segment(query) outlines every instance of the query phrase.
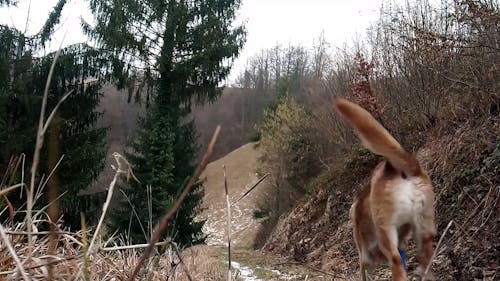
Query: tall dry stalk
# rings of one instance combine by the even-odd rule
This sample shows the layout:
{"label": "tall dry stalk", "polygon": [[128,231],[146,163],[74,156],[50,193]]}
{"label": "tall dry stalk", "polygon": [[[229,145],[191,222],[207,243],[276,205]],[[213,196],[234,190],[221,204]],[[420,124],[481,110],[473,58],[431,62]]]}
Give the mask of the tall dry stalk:
{"label": "tall dry stalk", "polygon": [[[109,186],[106,200],[103,206],[103,211],[101,215],[97,226],[95,230],[90,244],[87,249],[87,255],[90,257],[93,253],[94,249],[94,245],[103,225],[106,214],[112,199],[113,194],[115,186],[119,176],[123,174],[126,174],[128,180],[131,176],[134,180],[138,181],[138,180],[133,173],[130,164],[123,156],[114,151],[113,156],[118,166],[116,167],[112,165],[112,167],[115,171],[114,179],[110,182]],[[82,272],[82,268],[80,268],[74,280],[78,280],[81,276]],[[122,162],[127,165],[127,169],[123,169]]]}
{"label": "tall dry stalk", "polygon": [[245,197],[251,192],[262,182],[271,174],[269,173],[267,173],[259,179],[258,178],[257,182],[253,185],[245,192],[236,200],[231,203],[231,205],[235,205],[237,203]]}
{"label": "tall dry stalk", "polygon": [[[119,176],[122,174],[126,174],[128,179],[131,175],[137,182],[139,180],[134,176],[129,163],[123,156],[114,151],[113,156],[114,157],[118,167],[112,167],[116,170],[114,177],[109,186],[106,200],[103,206],[103,211],[101,215],[90,244],[88,248],[88,253],[92,255],[94,246],[96,240],[99,235],[101,229],[108,209],[112,198],[115,186]],[[123,169],[122,165],[122,161],[127,165],[127,169]]]}
{"label": "tall dry stalk", "polygon": [[42,100],[41,110],[40,115],[37,132],[36,141],[31,170],[31,176],[29,188],[27,190],[27,210],[26,216],[28,235],[28,253],[27,260],[30,261],[34,242],[32,235],[33,226],[32,213],[34,202],[34,195],[36,174],[38,169],[38,165],[40,160],[40,153],[43,146],[44,136],[55,114],[60,106],[74,90],[71,90],[64,95],[58,102],[48,117],[44,122],[47,103],[50,81],[51,81],[56,63],[61,51],[61,46],[56,53],[52,62],[47,79]]}
{"label": "tall dry stalk", "polygon": [[[48,207],[48,212],[50,224],[50,229],[52,233],[49,238],[48,255],[51,256],[55,256],[58,242],[58,236],[55,232],[58,230],[57,223],[59,216],[59,211],[57,198],[59,193],[58,187],[59,183],[58,176],[56,172],[57,167],[60,162],[58,160],[60,152],[59,149],[60,144],[59,140],[60,128],[60,118],[56,117],[50,127],[48,140],[48,167],[49,175],[47,178],[47,186],[48,198],[51,203]],[[48,279],[53,280],[53,266],[48,266]]]}
{"label": "tall dry stalk", "polygon": [[228,281],[231,281],[232,276],[231,271],[232,267],[231,266],[231,206],[229,196],[227,181],[226,172],[226,167],[227,166],[223,165],[224,185],[226,203],[227,215],[227,229],[228,261]]}

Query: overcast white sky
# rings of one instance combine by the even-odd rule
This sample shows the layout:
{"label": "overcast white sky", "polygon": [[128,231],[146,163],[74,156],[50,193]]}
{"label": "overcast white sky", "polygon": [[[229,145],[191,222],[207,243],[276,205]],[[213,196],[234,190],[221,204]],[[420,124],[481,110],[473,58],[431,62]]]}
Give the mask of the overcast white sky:
{"label": "overcast white sky", "polygon": [[[233,80],[244,67],[248,57],[265,48],[269,48],[279,43],[284,45],[293,44],[301,44],[307,47],[312,46],[315,39],[324,31],[326,39],[334,46],[339,46],[350,41],[357,36],[364,36],[366,28],[377,19],[382,0],[243,0],[239,15],[238,21],[246,21],[246,26],[248,31],[246,44],[235,64],[229,80]],[[30,7],[30,0],[19,0],[18,7],[0,8],[0,23],[11,25],[22,31],[26,31],[26,20],[30,9],[27,31],[29,35],[35,33],[40,29],[52,8],[58,0],[32,0]],[[50,50],[57,49],[65,33],[63,46],[84,41],[86,37],[81,33],[79,16],[83,16],[87,21],[92,21],[92,17],[87,8],[87,2],[83,0],[70,0],[64,9],[61,19],[61,25],[55,34],[55,38],[49,47]]]}

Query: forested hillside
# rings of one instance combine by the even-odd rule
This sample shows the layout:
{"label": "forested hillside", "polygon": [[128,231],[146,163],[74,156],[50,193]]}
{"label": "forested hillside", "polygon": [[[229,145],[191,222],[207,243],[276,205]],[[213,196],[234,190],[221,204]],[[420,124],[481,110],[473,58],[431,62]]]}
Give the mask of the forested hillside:
{"label": "forested hillside", "polygon": [[[430,173],[437,196],[436,204],[438,235],[443,237],[434,265],[439,280],[493,280],[498,277],[499,261],[499,218],[500,84],[498,78],[500,74],[500,8],[497,2],[458,0],[436,3],[423,1],[383,5],[380,18],[368,31],[366,39],[340,49],[333,49],[321,35],[313,49],[296,46],[278,46],[260,52],[249,61],[249,65],[237,81],[238,85],[258,91],[272,91],[278,99],[276,106],[267,109],[259,130],[261,136],[260,145],[263,151],[262,170],[273,173],[276,186],[284,185],[293,186],[308,194],[292,211],[277,223],[264,248],[322,268],[326,271],[349,276],[358,271],[357,253],[348,219],[348,211],[353,198],[367,182],[371,170],[381,159],[363,148],[353,134],[333,112],[332,97],[342,96],[359,104],[375,116],[408,149],[416,153]],[[410,257],[410,270],[417,262]]]}

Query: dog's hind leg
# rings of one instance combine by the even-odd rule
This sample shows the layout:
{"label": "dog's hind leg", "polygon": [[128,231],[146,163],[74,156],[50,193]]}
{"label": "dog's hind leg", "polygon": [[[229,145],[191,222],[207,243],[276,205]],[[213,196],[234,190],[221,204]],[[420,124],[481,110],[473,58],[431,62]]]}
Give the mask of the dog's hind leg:
{"label": "dog's hind leg", "polygon": [[[424,274],[426,269],[432,261],[431,261],[433,253],[433,241],[435,235],[431,232],[425,232],[421,231],[423,232],[418,233],[419,237],[415,240],[417,241],[418,253],[419,266],[417,269],[417,275],[419,275],[421,280],[424,280]],[[430,268],[429,271],[425,278],[425,280],[436,280]]]}
{"label": "dog's hind leg", "polygon": [[367,269],[368,271],[367,265],[363,262],[361,262],[360,267],[361,280],[364,281],[368,281],[367,276]]}
{"label": "dog's hind leg", "polygon": [[371,264],[364,255],[365,254],[360,252],[360,268],[361,280],[364,281],[368,281],[370,280],[368,274],[370,270],[372,265]]}
{"label": "dog's hind leg", "polygon": [[392,226],[389,227],[379,228],[377,233],[379,237],[380,241],[380,249],[388,261],[391,267],[393,281],[406,281],[406,273],[402,263],[402,260],[397,247],[398,243],[398,236],[397,229]]}
{"label": "dog's hind leg", "polygon": [[[433,247],[433,242],[436,235],[436,230],[434,220],[434,209],[430,208],[426,208],[426,212],[421,216],[422,220],[418,221],[415,225],[415,229],[414,236],[417,246],[417,256],[419,264],[416,272],[420,277],[423,281],[426,268],[432,263]],[[435,280],[434,276],[430,267],[427,275],[425,276],[425,280]]]}

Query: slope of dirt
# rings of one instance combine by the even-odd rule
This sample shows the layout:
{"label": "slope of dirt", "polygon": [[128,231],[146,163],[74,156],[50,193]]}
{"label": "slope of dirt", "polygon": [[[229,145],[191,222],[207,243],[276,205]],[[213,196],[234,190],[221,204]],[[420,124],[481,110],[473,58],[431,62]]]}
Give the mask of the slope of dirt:
{"label": "slope of dirt", "polygon": [[[232,202],[236,200],[258,180],[256,172],[260,152],[254,143],[248,143],[233,151],[227,155],[209,164],[205,170],[201,177],[204,181],[205,194],[202,206],[204,210],[197,218],[205,220],[204,231],[208,236],[207,243],[211,245],[226,245],[226,222],[227,218],[226,201],[224,193],[224,184],[223,165],[225,165],[227,182],[230,200]],[[232,224],[232,237],[231,242],[234,247],[245,248],[251,248],[260,226],[259,220],[253,217],[253,212],[258,208],[258,204],[268,196],[271,191],[268,179],[266,179],[252,192],[242,200],[232,206],[231,210]]]}

